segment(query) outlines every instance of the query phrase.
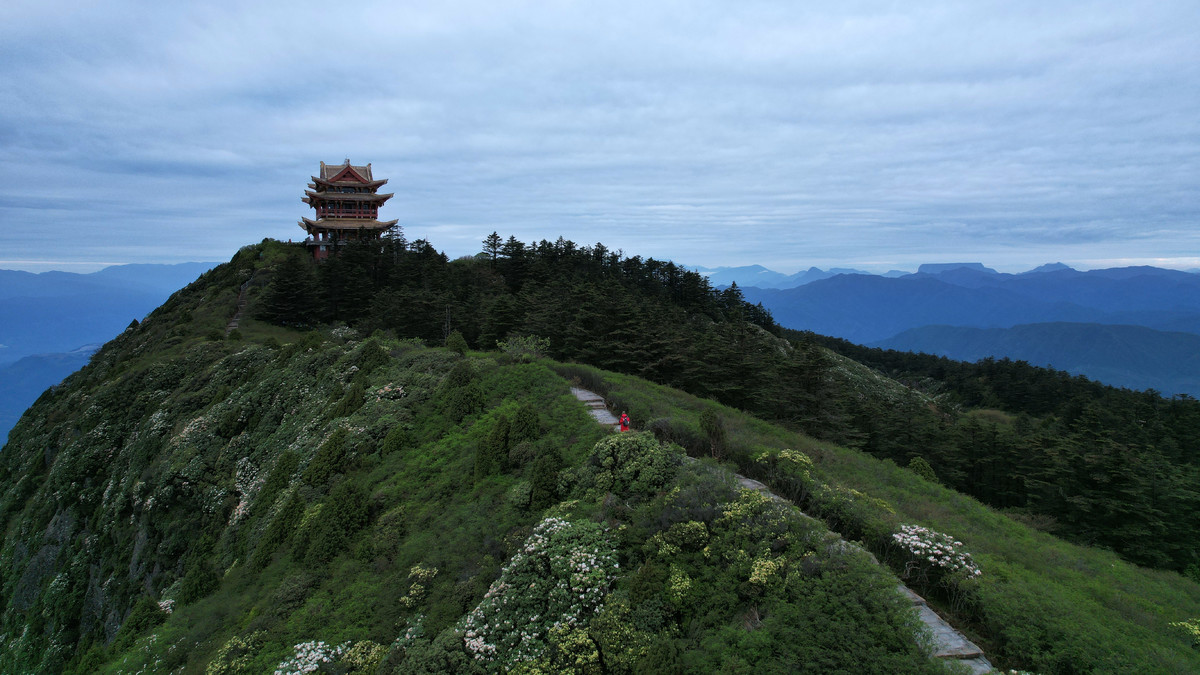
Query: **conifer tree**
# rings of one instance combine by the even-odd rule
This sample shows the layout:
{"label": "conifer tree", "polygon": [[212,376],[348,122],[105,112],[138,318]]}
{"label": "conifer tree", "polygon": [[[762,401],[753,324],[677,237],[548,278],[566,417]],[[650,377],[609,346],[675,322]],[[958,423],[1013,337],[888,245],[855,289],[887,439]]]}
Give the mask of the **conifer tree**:
{"label": "conifer tree", "polygon": [[492,266],[494,267],[501,248],[503,244],[502,238],[494,231],[483,240],[483,252],[487,253],[490,259]]}
{"label": "conifer tree", "polygon": [[510,427],[509,438],[510,445],[515,445],[522,442],[537,440],[541,435],[541,425],[536,408],[530,402],[524,402],[516,413]]}
{"label": "conifer tree", "polygon": [[321,306],[313,263],[303,253],[290,251],[274,268],[270,282],[265,291],[257,313],[259,318],[277,324],[296,327],[308,327],[318,319],[318,308]]}
{"label": "conifer tree", "polygon": [[485,441],[478,449],[476,459],[475,472],[477,479],[503,471],[506,467],[510,440],[509,436],[510,428],[510,421],[506,415],[501,414],[497,418]]}

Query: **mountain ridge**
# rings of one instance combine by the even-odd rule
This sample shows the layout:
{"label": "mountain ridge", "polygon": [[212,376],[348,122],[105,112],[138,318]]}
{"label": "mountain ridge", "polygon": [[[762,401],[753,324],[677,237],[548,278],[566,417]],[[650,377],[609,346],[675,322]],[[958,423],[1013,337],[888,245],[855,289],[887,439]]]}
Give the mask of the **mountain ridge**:
{"label": "mountain ridge", "polygon": [[[353,672],[481,672],[507,668],[517,656],[546,671],[603,661],[611,671],[753,667],[892,673],[941,671],[914,642],[912,609],[873,563],[843,546],[831,531],[858,541],[977,635],[997,664],[1054,673],[1137,665],[1150,672],[1190,673],[1200,661],[1168,625],[1200,614],[1200,586],[1175,573],[1141,569],[1111,553],[1064,543],[938,484],[961,481],[1011,491],[995,462],[980,476],[977,452],[955,457],[939,427],[992,437],[997,459],[1025,455],[1021,423],[984,427],[973,416],[802,339],[787,338],[757,307],[654,260],[632,263],[560,240],[492,259],[448,260],[423,242],[378,252],[362,247],[314,267],[301,247],[266,241],[202,276],[101,349],[88,366],[37,400],[0,453],[0,638],[3,669],[90,673],[140,669],[222,673],[323,666]],[[1127,458],[1123,427],[1080,411],[1075,420],[1038,419],[1034,442],[1052,451],[1105,449]],[[978,577],[924,562],[896,538],[918,521],[980,567]],[[822,519],[822,526],[684,466],[723,461]],[[568,392],[572,382],[602,394],[615,409],[629,410],[642,433],[605,435]],[[1190,469],[1166,455],[1146,459],[1158,472],[1154,491],[1191,516]],[[1138,401],[1141,420],[1193,420],[1190,405],[1145,397]],[[1116,494],[1071,492],[1074,500],[1134,512],[1141,482]],[[1136,547],[1170,562],[1195,528],[1171,510],[1170,548]],[[236,335],[222,333],[244,286],[250,305]],[[1156,524],[1140,519],[1110,535],[1163,537]],[[894,461],[914,451],[937,472],[924,478]],[[580,603],[554,595],[557,583],[578,584]],[[1128,395],[1101,388],[1120,417]],[[1099,536],[1125,519],[1103,517],[1088,536]],[[544,358],[548,351],[626,371]],[[1100,434],[1106,443],[1077,444],[1075,434]],[[370,298],[347,292],[376,285]],[[1058,479],[1053,494],[1076,487]],[[704,461],[684,464],[681,451]]]}

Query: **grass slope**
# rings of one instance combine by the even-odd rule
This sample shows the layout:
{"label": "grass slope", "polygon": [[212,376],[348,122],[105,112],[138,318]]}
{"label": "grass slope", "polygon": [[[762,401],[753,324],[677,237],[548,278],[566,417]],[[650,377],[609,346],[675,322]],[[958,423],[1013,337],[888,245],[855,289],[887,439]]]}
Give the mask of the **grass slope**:
{"label": "grass slope", "polygon": [[807,453],[826,482],[860,493],[858,509],[847,508],[818,493],[801,498],[799,502],[849,538],[860,538],[881,560],[904,563],[889,538],[897,522],[921,524],[963,541],[984,572],[979,578],[952,590],[935,586],[924,589],[968,636],[982,646],[996,665],[1045,673],[1105,672],[1188,673],[1200,671],[1200,654],[1183,632],[1170,625],[1200,616],[1200,585],[1176,573],[1145,569],[1128,563],[1109,552],[1070,544],[1013,520],[971,498],[925,480],[895,464],[793,433],[707,401],[630,377],[574,365],[563,369],[629,410],[636,422],[684,445],[695,455],[711,454],[711,446],[699,423],[703,409],[717,409],[725,427],[724,459],[748,475],[778,486],[756,457],[767,448],[790,448]]}

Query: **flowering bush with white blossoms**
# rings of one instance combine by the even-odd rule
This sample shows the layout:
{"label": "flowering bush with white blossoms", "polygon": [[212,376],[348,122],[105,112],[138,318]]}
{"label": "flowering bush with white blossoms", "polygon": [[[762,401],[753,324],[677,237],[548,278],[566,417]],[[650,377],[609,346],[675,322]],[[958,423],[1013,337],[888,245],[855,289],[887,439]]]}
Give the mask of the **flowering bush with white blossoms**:
{"label": "flowering bush with white blossoms", "polygon": [[477,659],[504,670],[519,662],[535,659],[545,650],[551,631],[557,628],[584,626],[601,608],[609,587],[617,573],[616,550],[601,525],[589,522],[572,522],[549,516],[538,524],[519,552],[509,561],[477,607],[468,614],[459,625],[467,651]]}
{"label": "flowering bush with white blossoms", "polygon": [[913,556],[906,565],[904,577],[908,578],[915,573],[923,574],[930,569],[968,578],[977,577],[982,574],[969,553],[962,550],[963,543],[947,535],[916,525],[901,525],[901,532],[893,534],[893,540]]}
{"label": "flowering bush with white blossoms", "polygon": [[331,647],[322,641],[310,641],[294,645],[293,656],[279,663],[273,675],[300,675],[315,672],[324,664],[331,663],[340,658],[347,650],[349,643]]}

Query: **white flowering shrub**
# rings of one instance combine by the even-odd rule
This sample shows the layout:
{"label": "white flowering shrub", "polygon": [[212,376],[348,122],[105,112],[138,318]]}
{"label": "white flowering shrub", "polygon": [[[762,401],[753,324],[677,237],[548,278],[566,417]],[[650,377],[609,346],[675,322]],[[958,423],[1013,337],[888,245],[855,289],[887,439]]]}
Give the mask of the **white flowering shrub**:
{"label": "white flowering shrub", "polygon": [[947,535],[916,525],[901,525],[900,532],[893,534],[893,541],[910,554],[903,576],[907,579],[915,577],[922,580],[927,580],[929,573],[933,572],[960,578],[979,577],[982,573],[969,554],[962,549],[963,543]]}
{"label": "white flowering shrub", "polygon": [[602,527],[592,522],[571,522],[550,516],[538,524],[519,552],[510,560],[477,607],[468,614],[459,625],[468,653],[493,668],[505,670],[520,662],[538,658],[551,640],[552,631],[584,626],[602,607],[605,596],[617,573],[616,550]]}
{"label": "white flowering shrub", "polygon": [[279,664],[274,671],[274,675],[299,675],[316,672],[322,665],[335,662],[347,651],[348,643],[336,646],[331,646],[322,641],[310,641],[294,645],[293,655]]}

